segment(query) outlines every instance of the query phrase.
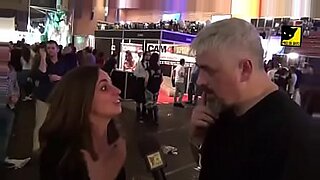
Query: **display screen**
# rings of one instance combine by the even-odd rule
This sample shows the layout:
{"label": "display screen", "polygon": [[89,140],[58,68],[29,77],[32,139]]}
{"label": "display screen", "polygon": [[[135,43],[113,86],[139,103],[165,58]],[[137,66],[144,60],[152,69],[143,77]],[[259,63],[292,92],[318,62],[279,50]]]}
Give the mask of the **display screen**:
{"label": "display screen", "polygon": [[231,17],[231,15],[229,14],[225,15],[215,15],[211,17],[211,23],[215,23],[215,22],[227,19],[230,19]]}
{"label": "display screen", "polygon": [[181,17],[181,14],[179,13],[176,13],[172,14],[163,14],[162,17],[162,21],[169,21],[174,20],[179,21]]}

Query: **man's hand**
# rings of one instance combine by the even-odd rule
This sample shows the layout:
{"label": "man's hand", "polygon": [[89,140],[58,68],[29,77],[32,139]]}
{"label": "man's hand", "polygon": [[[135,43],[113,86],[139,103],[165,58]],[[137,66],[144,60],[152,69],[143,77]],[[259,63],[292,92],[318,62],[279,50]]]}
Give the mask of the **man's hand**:
{"label": "man's hand", "polygon": [[46,50],[44,48],[40,48],[39,50],[40,58],[41,56],[41,61],[45,61],[47,56]]}
{"label": "man's hand", "polygon": [[40,48],[39,50],[40,58],[40,64],[38,69],[42,72],[45,73],[47,69],[47,65],[46,60],[47,54],[45,49],[44,48]]}
{"label": "man's hand", "polygon": [[191,132],[192,136],[202,142],[203,141],[208,129],[210,125],[214,124],[215,120],[214,116],[215,117],[216,117],[206,105],[206,94],[204,93],[203,92],[201,100],[199,100],[198,105],[194,108],[191,119]]}

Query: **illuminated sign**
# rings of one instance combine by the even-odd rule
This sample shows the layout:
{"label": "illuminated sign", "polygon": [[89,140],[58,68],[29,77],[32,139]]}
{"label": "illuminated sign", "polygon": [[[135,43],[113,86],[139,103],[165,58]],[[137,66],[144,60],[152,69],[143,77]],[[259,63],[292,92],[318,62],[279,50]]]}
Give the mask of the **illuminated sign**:
{"label": "illuminated sign", "polygon": [[196,36],[195,35],[191,35],[182,33],[167,31],[163,30],[162,33],[162,40],[164,41],[168,41],[166,40],[177,42],[190,44]]}
{"label": "illuminated sign", "polygon": [[302,27],[300,26],[282,26],[281,35],[281,46],[296,47],[301,47],[302,35]]}
{"label": "illuminated sign", "polygon": [[174,47],[172,45],[168,44],[149,44],[151,43],[147,44],[147,51],[150,52],[158,52],[165,53],[170,52],[168,53],[173,53],[174,49]]}

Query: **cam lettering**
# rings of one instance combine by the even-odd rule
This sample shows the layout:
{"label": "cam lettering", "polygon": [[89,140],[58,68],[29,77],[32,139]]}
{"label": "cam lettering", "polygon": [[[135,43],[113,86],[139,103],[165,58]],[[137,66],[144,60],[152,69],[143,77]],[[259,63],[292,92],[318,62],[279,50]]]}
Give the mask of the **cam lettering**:
{"label": "cam lettering", "polygon": [[168,52],[167,51],[167,46],[155,45],[148,45],[148,51],[150,52],[154,51],[164,53]]}

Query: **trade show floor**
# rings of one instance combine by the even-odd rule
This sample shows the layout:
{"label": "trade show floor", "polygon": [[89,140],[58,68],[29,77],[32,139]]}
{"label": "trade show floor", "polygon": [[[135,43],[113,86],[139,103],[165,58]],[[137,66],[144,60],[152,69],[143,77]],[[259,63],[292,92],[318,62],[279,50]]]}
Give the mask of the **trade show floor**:
{"label": "trade show floor", "polygon": [[[175,180],[179,179],[188,180],[192,180],[197,179],[198,172],[194,170],[196,165],[191,153],[188,136],[189,119],[190,119],[192,109],[190,106],[183,109],[173,107],[172,104],[164,105],[159,106],[160,117],[159,126],[157,128],[147,124],[140,124],[134,119],[135,115],[135,104],[132,102],[125,102],[123,105],[123,113],[119,118],[121,133],[126,138],[127,144],[127,160],[126,165],[127,179],[144,180],[148,180],[153,179],[150,173],[147,172],[145,163],[138,150],[139,133],[144,132],[154,135],[161,145],[170,145],[175,147],[179,150],[177,155],[164,155],[167,165],[165,169],[168,180]],[[9,156],[13,158],[24,158],[32,156],[32,137],[34,125],[34,106],[33,102],[25,102],[17,104],[17,112],[12,135],[9,147]],[[34,155],[33,158],[23,169],[13,170],[9,170],[5,171],[6,177],[1,173],[1,180],[19,180],[23,179],[28,180],[39,180],[38,169],[38,163]]]}
{"label": "trade show floor", "polygon": [[[134,119],[135,115],[135,104],[132,102],[125,102],[123,105],[123,112],[116,122],[119,122],[121,133],[125,138],[127,142],[127,159],[125,167],[126,167],[127,177],[128,180],[153,180],[151,174],[147,172],[145,163],[138,150],[139,134],[146,133],[154,135],[161,145],[170,145],[175,147],[179,150],[177,155],[163,155],[167,163],[165,170],[168,180],[196,180],[198,176],[198,172],[194,170],[196,165],[193,157],[191,153],[188,136],[189,122],[192,111],[192,107],[188,105],[185,109],[172,107],[172,104],[164,105],[159,105],[160,115],[159,127],[155,127],[147,124],[140,124]],[[9,156],[13,158],[25,158],[31,156],[32,144],[32,138],[34,123],[34,106],[32,102],[18,103],[16,117],[14,125],[13,132],[9,147]],[[0,174],[1,180],[39,180],[38,169],[38,163],[35,157],[33,155],[31,162],[21,169],[15,170],[8,170],[5,172],[6,176],[3,176],[2,171]],[[320,131],[312,131],[311,137],[317,142],[319,142],[314,148],[320,149]],[[314,123],[311,128],[318,128],[320,125],[320,120],[319,116],[314,116]]]}

